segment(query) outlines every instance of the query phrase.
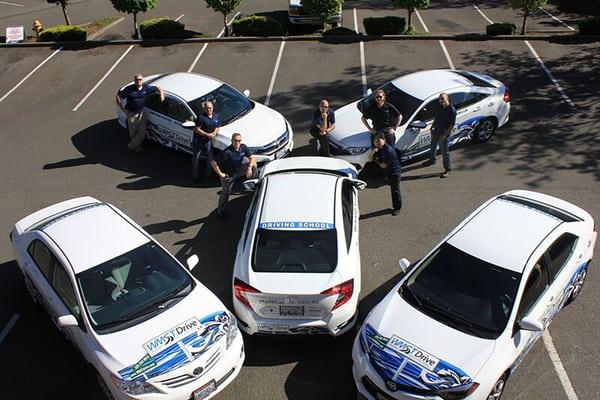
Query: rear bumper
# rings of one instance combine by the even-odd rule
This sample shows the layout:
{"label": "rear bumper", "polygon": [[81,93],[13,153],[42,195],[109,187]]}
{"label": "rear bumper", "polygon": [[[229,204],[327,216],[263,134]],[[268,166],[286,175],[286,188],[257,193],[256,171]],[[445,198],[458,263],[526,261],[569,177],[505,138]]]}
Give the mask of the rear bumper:
{"label": "rear bumper", "polygon": [[[288,15],[288,19],[291,24],[300,25],[323,25],[322,21],[319,17],[315,16],[307,15]],[[337,14],[331,17],[330,23],[341,23],[342,19],[342,14]]]}

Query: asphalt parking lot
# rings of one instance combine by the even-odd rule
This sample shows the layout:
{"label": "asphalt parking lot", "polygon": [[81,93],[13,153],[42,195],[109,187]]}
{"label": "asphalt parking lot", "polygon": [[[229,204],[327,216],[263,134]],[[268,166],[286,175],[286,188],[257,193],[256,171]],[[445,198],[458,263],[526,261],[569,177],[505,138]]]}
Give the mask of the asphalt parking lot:
{"label": "asphalt parking lot", "polygon": [[[402,186],[404,206],[398,219],[382,211],[390,207],[389,189],[370,178],[368,189],[360,193],[362,278],[361,319],[399,279],[398,258],[417,259],[481,203],[497,193],[516,188],[540,191],[569,200],[589,211],[597,220],[600,213],[600,142],[599,137],[600,43],[570,44],[541,41],[444,41],[447,56],[438,40],[364,42],[365,65],[361,67],[361,45],[308,42],[210,43],[197,61],[203,43],[162,46],[110,46],[81,50],[38,48],[0,48],[0,156],[2,184],[0,231],[7,235],[16,220],[46,205],[81,195],[91,195],[115,204],[149,231],[181,261],[195,252],[201,259],[193,274],[230,306],[232,263],[249,197],[241,196],[231,199],[229,222],[216,218],[217,181],[199,187],[190,181],[190,157],[150,144],[140,158],[126,152],[126,137],[116,123],[113,104],[116,90],[136,72],[151,73],[192,70],[219,78],[242,90],[249,89],[253,98],[281,112],[294,125],[296,155],[314,154],[307,131],[311,111],[322,95],[336,108],[361,97],[365,87],[373,88],[402,74],[424,69],[454,67],[488,73],[510,86],[512,98],[511,122],[486,144],[461,146],[452,152],[456,172],[447,180],[439,179],[440,166],[422,168],[417,165],[406,166]],[[0,241],[0,380],[3,399],[47,398],[102,399],[93,377],[45,315],[30,302],[7,239]],[[282,338],[246,337],[246,363],[238,378],[219,395],[218,399],[290,399],[355,398],[350,352],[353,336]],[[600,300],[600,278],[594,261],[581,296],[556,319],[548,330],[556,351],[540,340],[509,382],[505,399],[600,399],[599,341],[600,319],[596,305]],[[480,12],[467,1],[436,2],[413,22],[420,29],[436,32],[481,32],[488,21],[519,20],[515,12],[492,1],[477,2]],[[365,15],[386,14],[371,1],[347,1],[343,24],[353,28],[354,7],[359,23]],[[550,17],[535,16],[531,29],[569,29]],[[265,10],[268,1],[247,1],[246,9]],[[173,3],[160,12],[173,16],[177,7]],[[217,33],[221,27],[218,14],[211,29]],[[576,17],[556,14],[567,25]],[[273,69],[281,51],[279,69]]]}

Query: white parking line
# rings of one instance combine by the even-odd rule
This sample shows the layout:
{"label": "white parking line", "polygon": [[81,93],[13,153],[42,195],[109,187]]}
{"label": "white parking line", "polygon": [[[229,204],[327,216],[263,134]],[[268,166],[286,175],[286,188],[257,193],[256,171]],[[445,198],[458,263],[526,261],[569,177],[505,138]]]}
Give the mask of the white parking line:
{"label": "white parking line", "polygon": [[285,45],[286,41],[282,41],[281,43],[276,61],[268,89],[264,104],[266,106],[268,106],[270,102],[271,96],[274,86],[278,71],[283,52]]}
{"label": "white parking line", "polygon": [[566,27],[570,30],[573,31],[575,31],[575,29],[569,25],[567,24],[557,17],[551,14],[551,13],[544,9],[542,9],[542,11],[552,18]]}
{"label": "white parking line", "polygon": [[183,18],[185,14],[182,14],[176,18],[175,21],[178,22],[182,19],[180,18]]}
{"label": "white parking line", "polygon": [[84,97],[73,109],[72,111],[77,111],[81,106],[94,92],[103,82],[130,51],[135,45],[130,45],[127,49],[111,67],[97,83],[93,87]]}
{"label": "white parking line", "polygon": [[60,48],[56,50],[49,56],[45,59],[37,66],[30,72],[20,81],[11,89],[3,96],[0,99],[0,103],[3,101],[21,85],[39,69],[47,62],[62,50],[62,46]]}
{"label": "white parking line", "polygon": [[20,313],[19,315],[18,313],[13,315],[9,321],[0,334],[0,345],[20,317]]}
{"label": "white parking line", "polygon": [[415,10],[415,13],[418,18],[419,21],[423,27],[425,31],[425,32],[429,32],[429,30],[427,26],[423,20],[418,10]]}
{"label": "white parking line", "polygon": [[124,20],[124,16],[115,20],[115,21],[94,33],[89,36],[87,40],[92,40],[96,39],[115,26]]}
{"label": "white parking line", "polygon": [[[208,45],[208,43],[204,43],[204,44],[194,59],[187,71],[188,73],[193,71],[199,60],[205,51]],[[233,21],[240,13],[241,12],[237,12],[227,24],[228,27]],[[225,28],[223,28],[220,32],[217,37],[219,38],[220,37],[224,34]]]}
{"label": "white parking line", "polygon": [[473,6],[477,11],[489,24],[493,24],[494,22],[490,19],[480,10],[478,6],[474,5]]}
{"label": "white parking line", "polygon": [[[238,11],[230,20],[230,21],[226,23],[226,25],[227,27],[231,25],[231,23],[242,13]],[[225,26],[220,32],[217,37],[217,38],[221,37],[224,34],[225,30]]]}
{"label": "white parking line", "polygon": [[443,41],[439,39],[439,43],[445,56],[447,61],[450,68],[451,69],[455,69],[454,63],[453,62]]}
{"label": "white parking line", "polygon": [[545,330],[542,336],[544,344],[549,354],[550,358],[559,377],[560,381],[567,396],[568,400],[578,400],[578,396],[576,394],[568,376],[564,367],[561,361],[558,353],[555,347],[552,339],[548,330]]}
{"label": "white parking line", "polygon": [[357,16],[357,12],[356,8],[353,8],[353,16],[355,31],[358,35],[359,31],[358,28]]}
{"label": "white parking line", "polygon": [[[360,54],[361,78],[362,86],[362,90],[363,96],[367,96],[367,87],[366,68],[365,57],[364,42],[361,40],[359,44]],[[358,26],[357,17],[357,13],[356,8],[353,9],[354,17],[354,24],[356,33],[359,33]]]}
{"label": "white parking line", "polygon": [[563,89],[555,78],[551,72],[546,66],[540,57],[532,46],[528,41],[523,41],[527,46],[536,60],[537,60],[541,67],[555,86],[563,99],[572,109],[576,109],[575,104],[571,100],[565,93]]}
{"label": "white parking line", "polygon": [[20,4],[7,2],[1,1],[0,0],[0,4],[2,4],[18,7],[22,7],[25,5]]}

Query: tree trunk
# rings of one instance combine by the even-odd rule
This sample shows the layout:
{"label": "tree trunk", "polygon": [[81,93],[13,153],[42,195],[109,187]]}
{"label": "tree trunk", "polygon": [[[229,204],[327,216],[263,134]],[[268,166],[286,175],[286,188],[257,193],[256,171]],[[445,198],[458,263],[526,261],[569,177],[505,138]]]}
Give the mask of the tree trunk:
{"label": "tree trunk", "polygon": [[408,19],[406,29],[409,30],[412,24],[411,22],[412,20],[412,15],[413,11],[410,7],[408,10]]}
{"label": "tree trunk", "polygon": [[229,36],[229,32],[227,24],[226,14],[223,14],[224,30],[224,36]]}
{"label": "tree trunk", "polygon": [[60,1],[60,2],[65,20],[67,25],[71,25],[70,20],[66,7],[66,0],[65,0]]}
{"label": "tree trunk", "polygon": [[522,27],[521,31],[521,35],[525,35],[526,23],[527,18],[529,13],[529,7],[528,0],[525,0],[523,9],[524,15]]}
{"label": "tree trunk", "polygon": [[133,13],[134,31],[134,39],[139,39],[139,32],[137,20],[137,12],[135,12]]}

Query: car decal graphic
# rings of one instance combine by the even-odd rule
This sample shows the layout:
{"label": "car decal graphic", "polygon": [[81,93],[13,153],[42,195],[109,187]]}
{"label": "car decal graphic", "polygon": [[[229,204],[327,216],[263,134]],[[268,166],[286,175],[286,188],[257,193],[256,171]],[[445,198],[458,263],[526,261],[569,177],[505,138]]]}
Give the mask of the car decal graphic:
{"label": "car decal graphic", "polygon": [[567,284],[560,294],[554,298],[554,300],[549,304],[547,309],[541,317],[540,321],[546,329],[548,326],[563,307],[571,295],[574,289],[576,281],[580,279],[583,274],[586,273],[589,262],[580,264],[570,278]]}
{"label": "car decal graphic", "polygon": [[258,225],[260,229],[273,229],[275,230],[282,229],[313,230],[329,230],[334,229],[334,224],[325,222],[310,222],[280,221],[275,222],[262,222]]}
{"label": "car decal graphic", "polygon": [[230,324],[230,317],[224,310],[209,315],[201,319],[193,318],[183,322],[147,342],[143,345],[146,355],[136,363],[119,371],[121,378],[127,381],[138,380],[143,381],[164,374],[192,361],[203,355],[211,346],[226,334]]}
{"label": "car decal graphic", "polygon": [[422,394],[433,393],[438,390],[462,386],[471,383],[472,379],[467,374],[457,367],[428,353],[414,345],[395,335],[388,337],[380,335],[371,325],[367,324],[361,335],[361,339],[366,348],[371,363],[376,371],[386,383],[386,387],[391,391],[402,389],[417,392]]}
{"label": "car decal graphic", "polygon": [[148,137],[153,140],[166,147],[190,153],[192,152],[191,141],[191,137],[156,124],[148,120],[147,125]]}

